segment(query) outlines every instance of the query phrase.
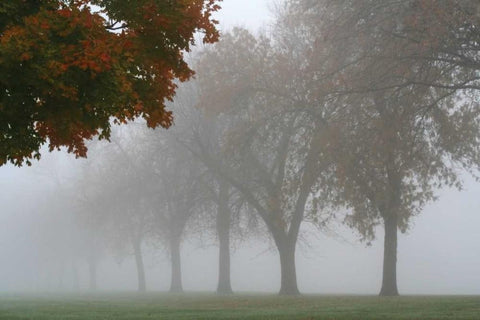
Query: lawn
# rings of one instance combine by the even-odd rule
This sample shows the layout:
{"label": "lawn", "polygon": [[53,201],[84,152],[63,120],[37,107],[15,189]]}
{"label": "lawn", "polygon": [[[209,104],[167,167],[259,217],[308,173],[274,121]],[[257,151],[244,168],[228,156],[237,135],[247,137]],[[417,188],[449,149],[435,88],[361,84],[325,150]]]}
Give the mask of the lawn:
{"label": "lawn", "polygon": [[173,295],[162,293],[150,293],[145,295],[127,294],[106,294],[86,295],[78,294],[12,295],[0,294],[0,319],[145,319],[363,319],[480,319],[480,296],[406,296],[391,298],[371,296],[342,296],[308,295],[297,297],[281,297],[273,295],[247,294],[228,296],[218,296],[211,294],[195,294]]}

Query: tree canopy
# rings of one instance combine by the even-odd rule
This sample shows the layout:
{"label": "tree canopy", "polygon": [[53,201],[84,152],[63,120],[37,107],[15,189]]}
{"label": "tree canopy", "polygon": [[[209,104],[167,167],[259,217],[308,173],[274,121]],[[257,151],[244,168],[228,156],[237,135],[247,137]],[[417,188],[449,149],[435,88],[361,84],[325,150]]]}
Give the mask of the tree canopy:
{"label": "tree canopy", "polygon": [[211,14],[219,9],[218,0],[183,0],[173,1],[151,0],[127,1],[105,0],[75,0],[69,1],[37,0],[33,1],[1,1],[0,10],[0,165],[10,162],[16,165],[29,164],[32,158],[40,159],[40,147],[47,142],[50,150],[65,147],[77,156],[86,156],[85,140],[98,135],[100,139],[109,137],[111,122],[122,123],[141,117],[145,119],[149,127],[169,127],[172,122],[172,113],[166,109],[165,102],[173,99],[176,87],[175,80],[184,81],[192,76],[193,72],[184,60],[183,53],[190,50],[197,32],[203,32],[203,43],[217,42],[218,32]]}
{"label": "tree canopy", "polygon": [[312,81],[311,98],[323,97],[335,112],[335,121],[330,127],[329,138],[326,146],[336,172],[334,184],[338,190],[339,202],[352,210],[345,222],[358,230],[364,239],[374,238],[377,224],[383,224],[385,228],[384,274],[381,295],[397,295],[396,272],[397,229],[405,232],[413,216],[421,212],[427,203],[435,199],[435,192],[444,185],[460,187],[462,169],[477,174],[480,162],[479,135],[480,117],[478,102],[479,76],[479,1],[433,1],[429,0],[389,1],[360,0],[356,1],[329,1],[291,0],[286,21],[299,26],[312,50],[307,57]]}

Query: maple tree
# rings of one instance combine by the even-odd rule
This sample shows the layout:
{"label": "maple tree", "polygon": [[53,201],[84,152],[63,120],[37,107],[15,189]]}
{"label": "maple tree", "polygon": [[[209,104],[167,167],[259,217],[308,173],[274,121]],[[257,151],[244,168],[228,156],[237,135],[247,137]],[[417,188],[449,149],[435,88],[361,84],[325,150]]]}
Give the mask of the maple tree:
{"label": "maple tree", "polygon": [[31,1],[1,1],[0,10],[0,165],[10,162],[16,165],[29,164],[32,158],[40,159],[40,146],[47,142],[50,150],[65,147],[77,156],[84,157],[87,151],[84,141],[98,135],[100,139],[109,138],[111,122],[124,123],[140,117],[145,119],[149,127],[169,127],[172,122],[172,113],[165,108],[165,101],[173,99],[176,87],[175,80],[184,81],[192,76],[193,72],[184,60],[183,53],[192,47],[196,32],[202,32],[205,44],[217,41],[218,35],[212,13],[219,9],[218,0],[188,0],[166,1],[158,0],[120,1],[113,0]]}

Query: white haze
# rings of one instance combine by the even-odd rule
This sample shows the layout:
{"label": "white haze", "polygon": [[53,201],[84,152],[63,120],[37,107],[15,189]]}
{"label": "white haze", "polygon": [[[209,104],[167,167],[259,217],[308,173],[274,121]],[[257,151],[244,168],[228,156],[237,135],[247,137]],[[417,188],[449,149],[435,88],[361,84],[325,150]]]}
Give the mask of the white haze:
{"label": "white haze", "polygon": [[[56,183],[67,183],[82,161],[62,152],[44,153],[42,160],[31,167],[16,168],[9,165],[0,168],[0,291],[6,292],[74,290],[86,290],[88,286],[88,272],[86,263],[74,265],[56,265],[55,256],[41,256],[43,242],[37,237],[40,228],[49,223],[56,226],[69,223],[68,213],[54,221],[46,221],[37,209],[45,203],[47,191],[54,189]],[[445,189],[439,192],[439,200],[427,206],[422,214],[417,217],[407,233],[399,236],[398,257],[398,280],[400,292],[406,294],[480,294],[480,184],[466,176],[463,191]],[[383,250],[381,229],[376,240],[368,247],[358,241],[357,234],[337,223],[328,234],[310,230],[306,234],[307,239],[299,244],[296,257],[299,288],[303,293],[331,293],[376,294],[380,286]],[[280,274],[278,256],[272,244],[263,237],[239,243],[233,252],[232,261],[232,286],[235,291],[252,291],[273,292],[278,291]],[[200,242],[195,237],[185,240],[182,250],[183,287],[188,291],[212,291],[216,289],[218,257],[214,240]],[[267,1],[251,0],[224,0],[222,12],[218,15],[222,28],[228,29],[235,25],[242,25],[257,29],[270,19]],[[98,290],[136,290],[136,272],[133,258],[125,258],[120,262],[110,255],[101,260],[98,272]],[[148,290],[168,290],[170,269],[167,255],[161,250],[149,249],[145,254],[145,265]],[[69,251],[59,243],[58,250]],[[62,231],[52,229],[52,235]]]}

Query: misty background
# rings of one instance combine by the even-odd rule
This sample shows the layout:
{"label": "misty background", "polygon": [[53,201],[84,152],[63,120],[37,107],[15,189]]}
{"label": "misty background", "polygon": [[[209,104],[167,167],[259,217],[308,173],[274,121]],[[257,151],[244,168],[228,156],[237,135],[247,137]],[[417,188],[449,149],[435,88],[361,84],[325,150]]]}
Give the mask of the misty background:
{"label": "misty background", "polygon": [[[58,192],[59,186],[69,183],[87,161],[95,161],[95,153],[91,153],[88,160],[78,159],[63,152],[42,153],[42,159],[31,166],[18,168],[8,165],[0,167],[0,292],[33,291],[71,291],[89,289],[88,266],[85,262],[73,262],[78,253],[68,244],[76,235],[70,231],[80,227],[72,212],[63,212],[65,198]],[[426,206],[421,215],[414,218],[412,225],[406,233],[399,235],[398,256],[398,276],[399,290],[406,294],[480,294],[480,196],[480,184],[465,174],[463,191],[446,188],[438,191],[438,200]],[[359,235],[338,222],[331,224],[324,233],[304,223],[296,255],[298,285],[302,293],[333,293],[376,294],[382,278],[383,232],[379,227],[376,240],[368,246],[358,241]],[[276,292],[279,288],[280,267],[276,250],[268,235],[254,235],[243,242],[234,242],[231,261],[232,286],[234,291]],[[217,283],[218,261],[218,249],[215,240],[188,234],[182,246],[182,271],[184,289],[188,291],[214,291]],[[219,15],[221,30],[226,30],[238,25],[257,31],[268,26],[271,16],[269,10],[275,6],[269,1],[249,0],[224,0]],[[97,273],[97,288],[102,291],[123,290],[135,290],[137,286],[135,262],[132,256],[119,258],[105,251],[99,261]],[[146,245],[144,252],[145,271],[149,291],[168,291],[170,279],[170,263],[164,249]],[[157,129],[159,135],[163,129]]]}

